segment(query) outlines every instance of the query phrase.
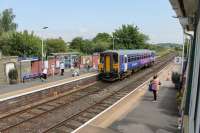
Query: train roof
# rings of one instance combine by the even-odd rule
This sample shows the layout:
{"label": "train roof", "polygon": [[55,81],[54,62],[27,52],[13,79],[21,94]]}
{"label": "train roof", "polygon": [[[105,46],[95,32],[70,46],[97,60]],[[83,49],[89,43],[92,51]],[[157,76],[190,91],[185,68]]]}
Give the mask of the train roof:
{"label": "train roof", "polygon": [[155,53],[155,51],[150,50],[146,49],[142,49],[130,50],[125,50],[122,49],[118,50],[108,50],[102,53],[107,53],[112,52],[117,53],[121,55],[125,55],[134,54],[140,54],[149,53],[153,53],[151,52]]}

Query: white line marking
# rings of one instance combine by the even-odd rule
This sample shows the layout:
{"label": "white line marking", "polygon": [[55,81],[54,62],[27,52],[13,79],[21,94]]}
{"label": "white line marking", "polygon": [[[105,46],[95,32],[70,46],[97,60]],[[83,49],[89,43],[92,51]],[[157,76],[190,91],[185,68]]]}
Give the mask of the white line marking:
{"label": "white line marking", "polygon": [[[135,89],[125,96],[119,100],[111,106],[99,114],[95,116],[95,117],[91,119],[81,126],[72,132],[73,133],[79,132],[77,131],[84,127],[86,126],[94,120],[99,117],[106,112],[112,108],[119,103],[125,99],[130,95],[140,88],[148,82],[151,82],[149,81],[153,78],[152,77],[150,78],[146,81],[140,85]],[[171,63],[158,72],[159,75],[162,71],[163,71],[168,67],[169,67]]]}
{"label": "white line marking", "polygon": [[90,77],[98,75],[98,73],[94,73],[96,74],[88,75],[83,77],[68,81],[53,85],[52,85],[39,89],[28,92],[26,92],[15,95],[3,98],[0,99],[0,102],[11,99],[22,96],[37,92],[51,88],[59,86],[65,84],[70,83],[76,81],[77,81]]}

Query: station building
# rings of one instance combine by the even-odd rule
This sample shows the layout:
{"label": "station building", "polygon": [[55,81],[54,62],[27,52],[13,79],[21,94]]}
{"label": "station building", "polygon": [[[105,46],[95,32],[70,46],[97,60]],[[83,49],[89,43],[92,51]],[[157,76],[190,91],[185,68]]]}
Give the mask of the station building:
{"label": "station building", "polygon": [[187,55],[187,64],[186,71],[184,74],[184,68],[183,71],[183,75],[185,74],[186,79],[186,81],[182,103],[182,132],[185,133],[200,133],[200,0],[169,0],[172,6],[172,7],[176,14],[175,18],[179,19],[180,23],[182,26],[183,31],[184,35],[185,38],[189,38],[190,45],[188,46],[189,51]]}

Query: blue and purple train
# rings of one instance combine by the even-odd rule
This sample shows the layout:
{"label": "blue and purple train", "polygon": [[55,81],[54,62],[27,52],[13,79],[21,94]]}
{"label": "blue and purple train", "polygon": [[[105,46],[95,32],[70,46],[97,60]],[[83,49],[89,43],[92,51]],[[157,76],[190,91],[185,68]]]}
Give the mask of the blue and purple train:
{"label": "blue and purple train", "polygon": [[145,67],[151,66],[154,63],[155,59],[155,52],[150,50],[144,49],[141,49],[137,50],[110,50],[100,53],[100,61],[98,69],[99,69],[99,78],[103,80],[109,81],[113,81],[119,79],[121,79],[142,68]]}

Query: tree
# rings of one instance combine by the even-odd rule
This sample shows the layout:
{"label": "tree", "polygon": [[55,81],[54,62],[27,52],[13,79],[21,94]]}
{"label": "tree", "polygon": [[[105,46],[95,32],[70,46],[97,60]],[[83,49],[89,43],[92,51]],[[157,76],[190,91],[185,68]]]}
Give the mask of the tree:
{"label": "tree", "polygon": [[53,53],[66,52],[67,48],[65,41],[61,38],[57,38],[59,39],[47,39],[45,42],[45,43],[47,47],[47,55],[51,55],[49,54]]}
{"label": "tree", "polygon": [[82,46],[84,41],[82,37],[77,37],[75,38],[74,38],[70,44],[70,48],[72,49],[76,49],[77,51],[81,52]]}
{"label": "tree", "polygon": [[15,17],[14,13],[13,15],[13,10],[11,9],[5,9],[2,13],[1,15],[0,13],[0,28],[1,26],[0,31],[1,33],[6,32],[12,31],[16,31],[17,25],[17,24],[13,22]]}
{"label": "tree", "polygon": [[24,57],[39,56],[41,56],[41,39],[39,37],[35,36],[33,32],[32,33],[28,33],[28,31],[23,31],[25,32],[16,32],[11,34],[8,41],[9,43],[7,44],[9,47],[10,48],[8,52],[9,55]]}
{"label": "tree", "polygon": [[110,34],[106,33],[99,33],[96,35],[97,36],[93,38],[93,41],[96,42],[102,41],[105,42],[111,42],[112,40],[112,36]]}
{"label": "tree", "polygon": [[115,48],[118,49],[130,49],[137,48],[135,49],[143,48],[146,42],[147,42],[149,38],[146,34],[145,36],[144,34],[139,32],[139,28],[137,26],[131,25],[121,25],[123,26],[118,29],[116,29],[114,33],[113,34],[113,35],[115,39]]}
{"label": "tree", "polygon": [[81,49],[80,49],[82,53],[88,54],[92,54],[94,52],[93,49],[93,44],[91,40],[85,39],[87,40],[83,40],[81,47]]}
{"label": "tree", "polygon": [[105,51],[105,50],[110,48],[112,44],[112,36],[110,34],[106,33],[98,33],[94,39],[93,38],[93,42],[94,52],[101,52]]}
{"label": "tree", "polygon": [[1,50],[3,55],[9,55],[9,52],[11,48],[10,45],[10,37],[9,39],[10,33],[8,34],[2,33],[2,35],[0,35],[0,50]]}

